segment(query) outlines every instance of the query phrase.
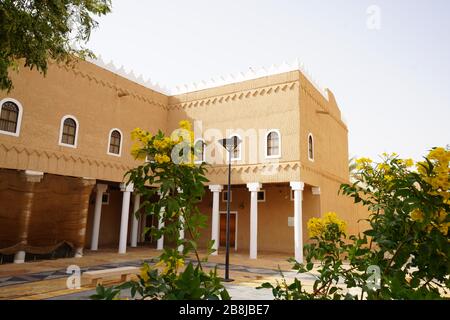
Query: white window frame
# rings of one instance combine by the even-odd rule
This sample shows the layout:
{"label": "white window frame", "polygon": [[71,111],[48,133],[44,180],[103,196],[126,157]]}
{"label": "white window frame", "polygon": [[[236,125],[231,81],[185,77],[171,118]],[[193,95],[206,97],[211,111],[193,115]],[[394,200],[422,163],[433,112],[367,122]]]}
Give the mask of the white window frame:
{"label": "white window frame", "polygon": [[[224,190],[221,192],[222,198],[222,202],[225,202],[226,204],[227,200],[225,198],[225,194],[227,194],[228,190]],[[233,196],[233,192],[231,189],[230,191],[230,204],[232,201]]]}
{"label": "white window frame", "polygon": [[[230,135],[228,139],[232,139],[230,138],[236,137],[240,140],[240,144],[238,145],[239,151],[239,156],[236,158],[233,157],[234,151],[232,151],[231,157],[231,161],[241,161],[242,159],[242,149],[243,141],[239,134],[233,134],[231,135]],[[227,164],[228,162],[228,153],[227,155]]]}
{"label": "white window frame", "polygon": [[206,142],[203,138],[199,138],[194,141],[194,149],[196,145],[199,141],[201,141],[203,142],[202,146],[203,146],[202,158],[201,160],[197,160],[193,161],[197,164],[200,164],[204,162],[206,162]]}
{"label": "white window frame", "polygon": [[257,198],[257,202],[266,202],[266,194],[265,190],[259,190],[258,193],[263,193],[264,197],[263,195],[263,200],[261,200]]}
{"label": "white window frame", "polygon": [[19,109],[17,121],[16,130],[14,133],[8,131],[0,130],[0,134],[2,134],[12,136],[19,137],[20,133],[21,123],[22,122],[23,108],[22,104],[17,100],[12,98],[6,97],[0,101],[0,114],[3,107],[3,104],[7,102],[11,102],[17,105],[18,109]]}
{"label": "white window frame", "polygon": [[[281,134],[279,129],[271,129],[266,133],[265,138],[265,155],[266,159],[272,159],[281,158],[281,146],[282,148],[281,139]],[[274,155],[269,155],[268,152],[268,137],[270,133],[274,133],[273,132],[277,133],[279,142],[278,154]]]}
{"label": "white window frame", "polygon": [[[315,154],[315,146],[314,137],[312,133],[310,133],[308,134],[307,143],[307,150],[308,160],[312,162],[314,162]],[[309,143],[311,137],[312,145],[312,158],[310,157],[309,148]]]}
{"label": "white window frame", "polygon": [[[112,128],[109,132],[108,138],[107,153],[109,155],[119,157],[121,156],[123,143],[123,134],[121,130],[117,128]],[[111,153],[110,151],[111,135],[113,131],[118,131],[121,136],[120,139],[119,154]]]}
{"label": "white window frame", "polygon": [[[66,115],[62,117],[60,125],[59,142],[58,144],[61,146],[73,148],[77,148],[77,141],[79,133],[80,128],[79,123],[76,117],[72,115]],[[75,137],[74,141],[74,145],[63,143],[62,140],[63,131],[64,121],[70,118],[74,120],[76,124]]]}

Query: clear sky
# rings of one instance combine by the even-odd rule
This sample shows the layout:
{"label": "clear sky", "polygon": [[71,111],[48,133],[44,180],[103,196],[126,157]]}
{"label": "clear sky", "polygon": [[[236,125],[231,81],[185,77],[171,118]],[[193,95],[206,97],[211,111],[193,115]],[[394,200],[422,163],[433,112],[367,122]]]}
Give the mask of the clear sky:
{"label": "clear sky", "polygon": [[299,58],[314,75],[321,85],[334,93],[349,128],[350,155],[376,157],[383,152],[397,152],[403,157],[411,157],[417,160],[431,147],[450,145],[450,0],[340,0],[227,0],[163,0],[113,0],[113,13],[99,19],[99,28],[94,31],[88,45],[96,54],[161,83],[171,86],[247,70],[251,67],[268,66]]}

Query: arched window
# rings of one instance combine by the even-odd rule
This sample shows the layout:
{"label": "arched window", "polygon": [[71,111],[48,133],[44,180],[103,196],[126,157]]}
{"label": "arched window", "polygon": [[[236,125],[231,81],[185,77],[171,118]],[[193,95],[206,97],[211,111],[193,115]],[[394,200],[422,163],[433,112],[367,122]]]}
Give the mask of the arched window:
{"label": "arched window", "polygon": [[311,132],[308,136],[308,158],[310,161],[314,161],[314,140],[312,135]]}
{"label": "arched window", "polygon": [[0,133],[10,135],[17,136],[19,135],[21,118],[22,112],[22,108],[19,102],[13,99],[8,98],[0,101]]}
{"label": "arched window", "polygon": [[234,149],[233,150],[231,156],[231,160],[241,160],[241,151],[242,139],[237,135],[233,135],[229,138],[233,140]]}
{"label": "arched window", "polygon": [[281,143],[280,134],[279,130],[271,130],[267,133],[266,138],[266,157],[269,158],[276,158],[281,157]]}
{"label": "arched window", "polygon": [[106,152],[110,155],[119,156],[121,155],[122,137],[122,134],[120,130],[116,128],[115,128],[110,131],[109,136],[108,151]]}
{"label": "arched window", "polygon": [[201,163],[206,161],[205,158],[205,152],[206,144],[203,139],[199,139],[195,142],[194,146],[194,150],[195,162],[197,163]]}
{"label": "arched window", "polygon": [[60,138],[60,145],[71,147],[76,147],[77,145],[77,138],[79,127],[78,122],[76,118],[72,116],[64,116],[61,121]]}

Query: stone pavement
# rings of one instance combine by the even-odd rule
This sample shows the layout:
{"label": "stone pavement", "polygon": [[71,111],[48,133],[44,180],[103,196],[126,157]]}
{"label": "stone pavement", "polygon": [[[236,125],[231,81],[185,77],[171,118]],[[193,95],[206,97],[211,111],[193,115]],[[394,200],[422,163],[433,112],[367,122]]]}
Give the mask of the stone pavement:
{"label": "stone pavement", "polygon": [[[129,248],[127,254],[119,255],[115,249],[106,249],[95,252],[86,251],[84,257],[30,262],[23,264],[10,264],[0,265],[0,299],[86,299],[94,292],[94,288],[82,278],[81,289],[77,290],[67,289],[66,282],[68,275],[65,270],[71,265],[78,265],[82,272],[89,270],[95,270],[125,266],[139,266],[144,261],[153,264],[160,252],[146,247]],[[233,299],[272,299],[271,290],[262,289],[258,290],[254,289],[265,281],[275,282],[280,277],[278,268],[288,273],[292,265],[286,259],[290,256],[276,253],[260,253],[257,260],[248,259],[248,252],[233,252],[230,257],[230,276],[236,280],[227,284]],[[204,263],[206,269],[217,267],[219,275],[223,276],[225,266],[223,255],[209,257],[208,262]],[[117,284],[117,278],[103,282],[107,286]],[[309,276],[309,281],[313,281],[314,277]],[[294,276],[296,272],[291,272]]]}

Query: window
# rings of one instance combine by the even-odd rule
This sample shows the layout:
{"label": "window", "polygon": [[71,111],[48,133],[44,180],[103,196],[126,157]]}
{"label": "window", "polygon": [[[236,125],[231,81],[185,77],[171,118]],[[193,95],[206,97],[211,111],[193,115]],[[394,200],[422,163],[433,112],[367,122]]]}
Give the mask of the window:
{"label": "window", "polygon": [[310,161],[314,161],[314,142],[312,134],[310,133],[308,136],[308,158]]}
{"label": "window", "polygon": [[265,202],[265,190],[261,190],[263,191],[258,191],[257,196],[257,201],[260,202]]}
{"label": "window", "polygon": [[206,144],[203,139],[199,139],[195,142],[194,147],[194,151],[195,161],[196,163],[200,163],[205,162],[205,152]]}
{"label": "window", "polygon": [[19,135],[20,127],[22,112],[22,106],[16,99],[7,98],[0,101],[0,133],[8,135],[17,136]]}
{"label": "window", "polygon": [[109,138],[108,149],[107,154],[116,156],[120,156],[121,154],[122,134],[120,130],[115,128],[111,130],[109,134]]}
{"label": "window", "polygon": [[66,116],[61,119],[60,141],[60,145],[76,148],[77,142],[77,137],[79,126],[78,127],[78,122],[75,117],[71,116]]}
{"label": "window", "polygon": [[[223,191],[222,194],[222,202],[227,202],[228,196],[228,191]],[[230,202],[232,202],[232,191],[230,191]]]}
{"label": "window", "polygon": [[102,196],[102,204],[104,205],[108,205],[109,203],[109,193],[103,193]]}
{"label": "window", "polygon": [[279,130],[271,130],[267,133],[266,140],[266,157],[269,158],[277,158],[281,157],[281,147],[280,134]]}
{"label": "window", "polygon": [[[242,140],[238,135],[234,135],[229,138],[232,139],[233,139],[233,145],[234,147],[231,156],[231,160],[241,160],[241,150]],[[241,143],[238,143],[239,142]]]}

